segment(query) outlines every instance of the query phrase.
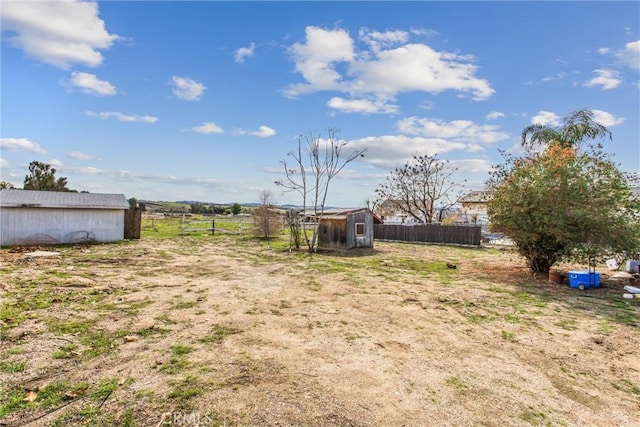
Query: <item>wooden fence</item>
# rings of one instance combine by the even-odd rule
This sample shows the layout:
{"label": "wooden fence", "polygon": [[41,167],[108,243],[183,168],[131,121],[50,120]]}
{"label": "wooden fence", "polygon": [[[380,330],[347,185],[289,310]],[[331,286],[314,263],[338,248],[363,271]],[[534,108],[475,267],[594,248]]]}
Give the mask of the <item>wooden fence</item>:
{"label": "wooden fence", "polygon": [[477,225],[444,225],[436,224],[414,225],[380,224],[374,224],[374,239],[379,240],[399,241],[408,242],[434,243],[468,245],[479,246],[481,243],[481,227]]}
{"label": "wooden fence", "polygon": [[[215,221],[213,218],[211,221],[205,220],[197,220],[187,221],[185,213],[182,215],[181,230],[181,235],[185,235],[186,232],[210,231],[214,235],[216,231],[231,234],[235,234],[237,235],[242,234],[242,225],[240,222],[238,225],[238,231],[230,230],[223,228],[217,228],[215,225]],[[212,223],[210,227],[188,227],[188,225],[208,223]]]}
{"label": "wooden fence", "polygon": [[124,239],[140,239],[141,235],[141,222],[142,210],[135,208],[137,209],[128,209],[124,211]]}

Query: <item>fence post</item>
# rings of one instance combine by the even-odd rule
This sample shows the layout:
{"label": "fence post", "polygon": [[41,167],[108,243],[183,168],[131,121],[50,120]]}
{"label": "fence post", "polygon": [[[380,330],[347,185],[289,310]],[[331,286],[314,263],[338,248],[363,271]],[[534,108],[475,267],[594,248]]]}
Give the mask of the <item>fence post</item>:
{"label": "fence post", "polygon": [[212,227],[211,232],[212,230],[212,235],[216,234],[215,233],[215,220],[212,220]]}

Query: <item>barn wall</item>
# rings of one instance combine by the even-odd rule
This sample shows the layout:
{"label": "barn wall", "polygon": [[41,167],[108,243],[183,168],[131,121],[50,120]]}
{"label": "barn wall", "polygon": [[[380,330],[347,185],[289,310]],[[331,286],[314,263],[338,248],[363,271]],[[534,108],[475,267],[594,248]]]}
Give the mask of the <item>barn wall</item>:
{"label": "barn wall", "polygon": [[[370,212],[363,211],[348,214],[346,217],[336,218],[323,218],[319,226],[318,241],[318,247],[325,249],[341,249],[364,248],[372,248],[374,240],[373,229],[373,217]],[[361,236],[356,236],[356,223],[365,223],[365,235]]]}
{"label": "barn wall", "polygon": [[93,240],[99,242],[109,242],[122,240],[124,236],[124,215],[122,209],[68,209],[46,208],[5,208],[1,209],[0,221],[1,229],[0,244],[4,246],[15,245],[46,244],[75,243],[88,240]]}
{"label": "barn wall", "polygon": [[333,219],[323,218],[319,224],[318,241],[318,247],[325,249],[344,249],[348,248],[347,243],[347,236],[346,223],[345,219]]}
{"label": "barn wall", "polygon": [[[373,216],[368,212],[362,211],[350,214],[347,218],[347,246],[349,249],[354,248],[373,248]],[[356,223],[365,223],[365,234],[361,236],[356,236]]]}

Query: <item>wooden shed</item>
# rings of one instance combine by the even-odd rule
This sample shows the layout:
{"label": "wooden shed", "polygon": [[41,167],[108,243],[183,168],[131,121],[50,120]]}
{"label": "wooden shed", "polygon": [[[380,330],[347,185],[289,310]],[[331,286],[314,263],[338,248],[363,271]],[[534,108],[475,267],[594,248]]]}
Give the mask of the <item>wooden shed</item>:
{"label": "wooden shed", "polygon": [[88,241],[103,242],[112,242],[124,239],[125,212],[129,207],[129,203],[123,194],[110,194],[40,191],[31,190],[4,189],[0,191],[0,242],[1,246],[56,244],[75,243]]}
{"label": "wooden shed", "polygon": [[382,223],[382,220],[370,210],[366,208],[361,208],[363,209],[331,211],[325,213],[320,220],[318,227],[318,249],[342,249],[365,248],[373,248],[374,242],[374,223]]}

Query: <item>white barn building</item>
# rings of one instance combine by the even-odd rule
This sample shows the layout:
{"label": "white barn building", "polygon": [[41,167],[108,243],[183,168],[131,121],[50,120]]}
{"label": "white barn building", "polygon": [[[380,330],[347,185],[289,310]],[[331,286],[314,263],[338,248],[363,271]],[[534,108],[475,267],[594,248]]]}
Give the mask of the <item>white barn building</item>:
{"label": "white barn building", "polygon": [[123,194],[82,193],[5,189],[0,191],[0,242],[1,246],[22,245],[61,244],[91,241],[100,242],[110,242],[124,240],[125,212],[129,207],[129,203]]}

